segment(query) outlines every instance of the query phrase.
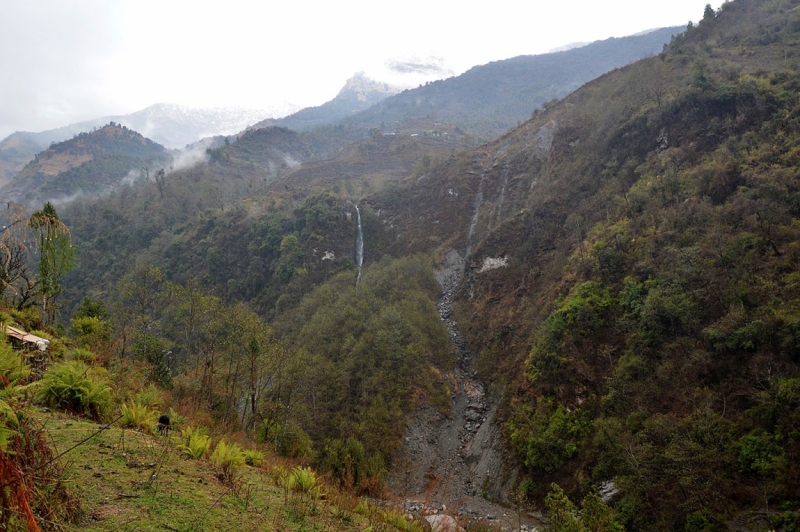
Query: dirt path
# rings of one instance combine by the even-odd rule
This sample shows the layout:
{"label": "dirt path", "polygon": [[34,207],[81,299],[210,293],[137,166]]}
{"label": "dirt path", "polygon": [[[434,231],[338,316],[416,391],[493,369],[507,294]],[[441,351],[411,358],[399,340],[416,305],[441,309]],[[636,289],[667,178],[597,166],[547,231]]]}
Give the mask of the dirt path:
{"label": "dirt path", "polygon": [[406,510],[412,512],[443,512],[458,518],[462,524],[478,520],[490,523],[504,530],[530,530],[543,525],[539,516],[517,513],[514,509],[490,501],[504,500],[514,484],[516,473],[505,468],[499,427],[494,420],[497,405],[488,398],[483,385],[476,377],[475,355],[468,350],[464,338],[452,316],[452,306],[456,288],[466,261],[454,250],[448,254],[444,267],[436,274],[442,289],[437,305],[442,319],[447,326],[453,343],[459,354],[459,360],[452,372],[455,387],[452,412],[445,417],[428,404],[421,405],[412,417],[406,430],[404,442],[390,486],[393,492],[403,497]]}

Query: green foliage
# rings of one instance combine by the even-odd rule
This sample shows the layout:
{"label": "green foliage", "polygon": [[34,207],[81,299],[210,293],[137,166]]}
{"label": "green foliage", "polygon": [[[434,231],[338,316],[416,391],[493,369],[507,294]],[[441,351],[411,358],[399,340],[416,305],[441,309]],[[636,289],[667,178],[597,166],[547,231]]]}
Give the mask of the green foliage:
{"label": "green foliage", "polygon": [[315,499],[319,498],[321,491],[321,485],[315,474],[311,468],[298,466],[292,469],[288,481],[288,485],[290,490],[298,492],[303,496],[311,499]]}
{"label": "green foliage", "polygon": [[234,443],[229,444],[222,438],[217,444],[210,457],[211,464],[215,467],[220,478],[225,482],[230,483],[233,479],[237,469],[245,464],[245,456],[240,446]]}
{"label": "green foliage", "polygon": [[105,302],[102,300],[93,300],[86,295],[77,307],[73,315],[73,319],[86,318],[96,318],[104,321],[108,319],[109,315]]}
{"label": "green foliage", "polygon": [[28,378],[31,372],[30,368],[23,358],[21,351],[15,350],[8,343],[5,338],[0,338],[0,376],[3,376],[0,380],[0,398],[5,398],[12,393],[16,385],[21,383]]}
{"label": "green foliage", "polygon": [[545,506],[548,517],[548,521],[546,529],[549,532],[583,532],[584,528],[582,524],[576,507],[569,499],[561,487],[556,484],[552,484],[551,489],[545,500]]}
{"label": "green foliage", "polygon": [[251,449],[243,450],[244,459],[246,464],[253,467],[258,467],[262,464],[264,456],[261,451]]}
{"label": "green foliage", "polygon": [[322,462],[322,466],[325,470],[330,471],[335,481],[343,488],[372,496],[379,496],[383,489],[386,468],[382,457],[378,454],[367,457],[363,444],[355,438],[351,437],[345,440],[335,439],[326,445]]}
{"label": "green foliage", "polygon": [[42,311],[50,323],[54,323],[58,307],[54,301],[62,293],[61,278],[73,268],[75,263],[75,252],[73,248],[69,231],[60,219],[53,205],[47,201],[41,211],[37,211],[30,217],[29,226],[39,233],[39,291],[43,297]]}
{"label": "green foliage", "polygon": [[758,473],[764,475],[768,475],[783,467],[785,458],[783,449],[774,439],[770,434],[763,433],[759,435],[755,434],[748,434],[739,439],[737,446],[739,450],[738,461],[742,468],[747,471]]}
{"label": "green foliage", "polygon": [[521,405],[507,424],[507,430],[513,447],[519,456],[523,458],[526,467],[535,475],[541,472],[552,473],[558,470],[577,453],[584,437],[588,436],[591,426],[587,414],[579,409],[568,411],[564,406],[549,398],[540,398],[535,408],[528,404]]}
{"label": "green foliage", "polygon": [[587,281],[576,286],[567,298],[559,302],[557,309],[550,314],[538,331],[528,361],[531,381],[541,380],[553,383],[563,376],[564,370],[565,355],[577,345],[589,350],[589,340],[595,337],[607,324],[615,303],[608,288],[595,281]]}
{"label": "green foliage", "polygon": [[18,418],[13,408],[4,400],[0,398],[0,449],[4,453],[8,452],[8,446],[9,442],[19,431],[20,426]]}
{"label": "green foliage", "polygon": [[53,365],[48,369],[43,378],[37,394],[37,399],[52,407],[61,408],[88,416],[96,420],[106,417],[111,407],[111,388],[108,382],[105,370],[88,366],[80,361],[71,361]]}
{"label": "green foliage", "polygon": [[609,507],[594,493],[590,493],[582,500],[580,513],[569,499],[561,487],[556,484],[551,484],[551,490],[544,501],[548,516],[548,522],[545,530],[549,532],[624,532],[624,527],[617,521],[614,510]]}
{"label": "green foliage", "polygon": [[[309,388],[303,408],[317,410],[315,420],[304,416],[297,419],[315,442],[338,439],[349,432],[363,444],[367,455],[379,454],[390,457],[405,425],[404,415],[412,406],[412,400],[419,392],[433,397],[450,396],[435,367],[451,368],[454,358],[448,335],[439,318],[434,300],[439,290],[428,263],[419,256],[394,261],[386,260],[365,267],[358,288],[352,273],[342,273],[310,293],[293,313],[286,313],[276,325],[308,359],[303,364],[303,385]],[[308,400],[317,397],[314,405]]]}
{"label": "green foliage", "polygon": [[121,414],[120,424],[125,427],[137,428],[147,432],[152,433],[158,416],[157,412],[146,405],[135,401],[128,404],[123,403],[120,408]]}
{"label": "green foliage", "polygon": [[86,349],[77,348],[72,351],[71,356],[72,360],[77,360],[89,365],[93,362],[95,357],[94,353]]}
{"label": "green foliage", "polygon": [[182,453],[191,458],[197,460],[202,458],[208,454],[211,444],[211,438],[207,435],[202,427],[187,427],[182,431],[183,443],[177,447]]}
{"label": "green foliage", "polygon": [[73,318],[70,332],[78,344],[86,348],[93,349],[97,349],[107,345],[111,338],[111,326],[99,317],[89,316]]}

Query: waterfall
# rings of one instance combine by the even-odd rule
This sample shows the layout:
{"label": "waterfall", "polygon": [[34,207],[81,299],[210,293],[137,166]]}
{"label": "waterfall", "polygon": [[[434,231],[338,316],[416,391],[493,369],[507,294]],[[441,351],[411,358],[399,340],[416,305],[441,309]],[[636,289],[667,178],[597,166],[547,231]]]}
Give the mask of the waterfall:
{"label": "waterfall", "polygon": [[357,220],[357,228],[356,251],[355,257],[356,259],[356,264],[358,268],[358,274],[357,281],[356,285],[358,285],[361,276],[361,272],[363,261],[364,248],[364,244],[362,226],[359,207],[356,204]]}
{"label": "waterfall", "polygon": [[465,268],[468,263],[472,249],[473,236],[478,220],[481,206],[483,202],[483,194],[485,175],[485,171],[482,172],[477,191],[473,205],[473,216],[469,228],[467,240],[467,247],[465,255]]}

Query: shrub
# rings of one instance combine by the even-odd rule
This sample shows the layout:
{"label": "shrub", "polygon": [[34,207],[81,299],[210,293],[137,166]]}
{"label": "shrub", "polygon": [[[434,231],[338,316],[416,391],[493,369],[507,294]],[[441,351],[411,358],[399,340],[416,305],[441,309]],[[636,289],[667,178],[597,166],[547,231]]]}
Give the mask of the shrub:
{"label": "shrub", "polygon": [[37,395],[38,400],[52,407],[65,409],[70,411],[88,416],[95,420],[103,418],[111,408],[111,389],[107,381],[106,373],[103,369],[90,367],[80,361],[70,361],[51,366],[45,374]]}
{"label": "shrub", "polygon": [[202,427],[193,428],[188,426],[183,432],[184,443],[178,447],[181,452],[193,459],[199,459],[206,455],[210,449],[211,439],[205,432]]}
{"label": "shrub", "polygon": [[562,405],[549,398],[540,398],[536,407],[530,404],[522,405],[506,425],[514,449],[523,460],[531,473],[538,474],[542,472],[552,473],[558,470],[570,459],[576,455],[583,438],[592,430],[585,412],[578,410],[569,411]]}
{"label": "shrub", "polygon": [[122,416],[121,421],[122,426],[142,429],[147,432],[152,433],[156,420],[157,412],[146,405],[133,400],[130,404],[122,404],[121,411]]}
{"label": "shrub", "polygon": [[305,497],[309,497],[315,499],[319,498],[321,486],[315,474],[311,468],[298,466],[293,469],[289,478],[289,488],[294,491],[301,493]]}
{"label": "shrub", "polygon": [[162,393],[157,386],[150,384],[147,388],[136,394],[135,398],[136,402],[153,409],[156,410],[161,406],[162,401],[161,397]]}
{"label": "shrub", "polygon": [[[30,369],[18,352],[13,349],[9,344],[0,339],[0,374],[4,379],[0,379],[0,395],[5,395],[5,391],[10,391],[14,384],[27,378],[30,374]],[[4,381],[8,381],[7,385]]]}
{"label": "shrub", "polygon": [[245,464],[245,457],[240,447],[234,443],[230,444],[226,443],[224,439],[221,439],[214,450],[211,456],[211,463],[217,469],[219,478],[224,482],[229,483],[233,480],[234,472],[240,467]]}
{"label": "shrub", "polygon": [[73,350],[72,355],[72,359],[80,361],[89,364],[94,360],[94,353],[86,349],[78,348]]}
{"label": "shrub", "polygon": [[106,345],[111,339],[111,328],[109,324],[103,320],[97,317],[77,317],[72,320],[71,332],[80,346],[91,348],[96,348]]}
{"label": "shrub", "polygon": [[260,466],[263,461],[263,453],[257,450],[245,450],[243,452],[245,463],[250,466],[256,467]]}
{"label": "shrub", "polygon": [[56,337],[49,333],[41,330],[30,330],[31,334],[41,337],[49,341],[47,349],[47,354],[50,360],[59,360],[63,359],[67,352],[67,348],[63,341],[60,338]]}

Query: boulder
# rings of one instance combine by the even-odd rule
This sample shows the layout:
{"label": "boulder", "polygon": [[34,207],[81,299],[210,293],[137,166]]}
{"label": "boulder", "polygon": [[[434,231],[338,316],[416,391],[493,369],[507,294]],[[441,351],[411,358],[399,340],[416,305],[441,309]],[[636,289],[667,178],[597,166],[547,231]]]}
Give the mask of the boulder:
{"label": "boulder", "polygon": [[457,521],[451,516],[443,514],[438,514],[436,515],[430,515],[425,518],[430,524],[432,532],[465,532],[464,528],[458,525]]}

